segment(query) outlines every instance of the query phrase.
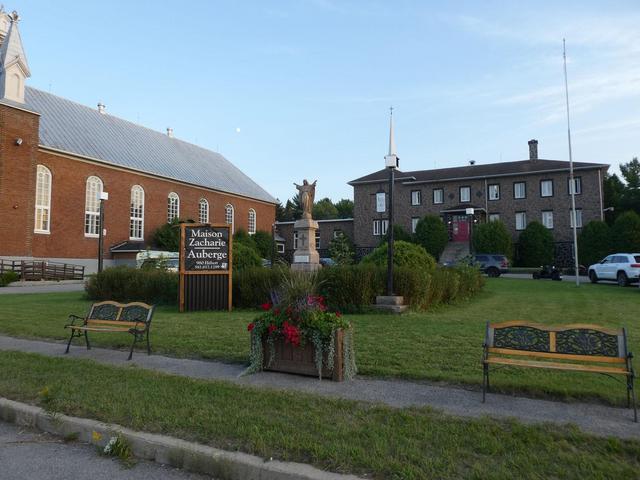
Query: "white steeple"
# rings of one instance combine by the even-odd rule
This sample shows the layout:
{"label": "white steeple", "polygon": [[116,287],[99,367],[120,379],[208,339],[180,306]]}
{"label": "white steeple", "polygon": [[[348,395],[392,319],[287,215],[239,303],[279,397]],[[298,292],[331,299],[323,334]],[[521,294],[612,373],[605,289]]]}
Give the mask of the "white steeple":
{"label": "white steeple", "polygon": [[393,107],[390,107],[390,121],[389,144],[389,148],[388,153],[385,157],[385,164],[387,168],[398,168],[399,164],[399,159],[396,153],[395,140],[394,142],[393,119]]}
{"label": "white steeple", "polygon": [[21,103],[24,103],[25,79],[31,76],[21,39],[18,27],[18,23],[20,18],[15,11],[8,15],[0,12],[0,15],[6,15],[10,23],[7,32],[0,47],[0,99],[6,99]]}

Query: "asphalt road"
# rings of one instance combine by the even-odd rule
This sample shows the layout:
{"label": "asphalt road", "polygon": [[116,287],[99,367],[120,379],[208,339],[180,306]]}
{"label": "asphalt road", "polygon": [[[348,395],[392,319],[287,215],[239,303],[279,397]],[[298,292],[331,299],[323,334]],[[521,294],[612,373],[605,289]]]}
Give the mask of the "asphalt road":
{"label": "asphalt road", "polygon": [[91,479],[92,480],[212,480],[212,478],[193,474],[151,462],[139,461],[131,468],[124,467],[118,459],[100,456],[94,446],[77,442],[65,443],[56,437],[0,422],[0,478],[4,480],[32,480],[36,479],[59,480]]}
{"label": "asphalt road", "polygon": [[71,283],[63,282],[45,282],[42,284],[37,284],[34,282],[30,282],[24,286],[9,286],[0,288],[0,294],[21,294],[40,293],[63,292],[71,292],[84,290],[84,282],[78,282]]}

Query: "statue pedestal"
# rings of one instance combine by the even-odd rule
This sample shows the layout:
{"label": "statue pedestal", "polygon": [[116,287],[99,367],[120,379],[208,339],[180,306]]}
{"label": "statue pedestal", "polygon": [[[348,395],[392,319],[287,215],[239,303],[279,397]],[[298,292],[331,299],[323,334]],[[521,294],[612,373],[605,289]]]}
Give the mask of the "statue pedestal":
{"label": "statue pedestal", "polygon": [[319,227],[317,222],[311,219],[303,218],[295,222],[294,229],[298,235],[298,247],[294,253],[291,269],[295,271],[313,272],[320,268],[319,257],[315,244],[315,234]]}

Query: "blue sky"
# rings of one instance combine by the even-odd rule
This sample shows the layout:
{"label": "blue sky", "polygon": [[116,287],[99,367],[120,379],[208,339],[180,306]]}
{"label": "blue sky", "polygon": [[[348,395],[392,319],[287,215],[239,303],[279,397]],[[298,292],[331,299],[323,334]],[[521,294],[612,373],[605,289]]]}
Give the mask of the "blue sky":
{"label": "blue sky", "polygon": [[587,2],[470,2],[297,0],[267,1],[49,1],[24,0],[5,3],[6,10],[17,9],[22,16],[21,31],[32,74],[29,85],[92,106],[104,101],[109,113],[163,132],[171,125],[177,137],[220,152],[282,201],[295,194],[294,181],[318,179],[317,197],[352,198],[347,181],[383,168],[388,139],[388,107],[393,104],[397,147],[402,171],[464,165],[471,159],[484,163],[525,159],[528,155],[527,140],[538,138],[541,158],[568,159],[562,64],[562,37],[567,39],[574,161],[611,163],[613,169],[640,153],[640,4],[636,1]]}

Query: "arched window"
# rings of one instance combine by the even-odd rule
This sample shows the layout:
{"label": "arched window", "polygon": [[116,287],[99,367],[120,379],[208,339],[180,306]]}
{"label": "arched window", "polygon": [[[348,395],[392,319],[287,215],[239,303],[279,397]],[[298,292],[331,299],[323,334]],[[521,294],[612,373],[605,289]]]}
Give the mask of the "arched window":
{"label": "arched window", "polygon": [[203,198],[201,198],[199,202],[199,222],[202,223],[209,223],[209,204],[207,200]]}
{"label": "arched window", "polygon": [[168,201],[167,220],[169,224],[175,219],[179,218],[179,206],[180,202],[179,197],[175,192],[171,192],[168,196]]}
{"label": "arched window", "polygon": [[138,185],[134,185],[131,189],[130,210],[130,240],[144,240],[144,191],[142,187]]}
{"label": "arched window", "polygon": [[100,223],[100,196],[103,190],[103,182],[96,176],[91,176],[87,178],[85,196],[85,221],[84,219],[85,236],[90,237],[96,237],[99,235]]}
{"label": "arched window", "polygon": [[248,232],[251,236],[252,235],[256,233],[256,213],[254,209],[249,209],[248,218]]}
{"label": "arched window", "polygon": [[50,233],[50,218],[51,196],[51,188],[52,178],[50,170],[46,167],[42,165],[38,165],[37,168],[36,188],[35,201],[35,223],[34,232],[39,233]]}
{"label": "arched window", "polygon": [[229,204],[227,204],[225,208],[225,220],[228,225],[231,225],[231,232],[234,233],[234,209],[233,205]]}

